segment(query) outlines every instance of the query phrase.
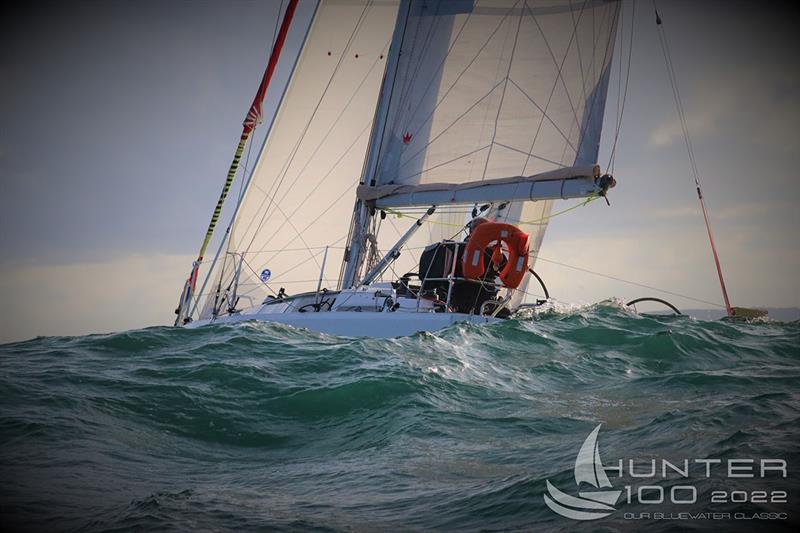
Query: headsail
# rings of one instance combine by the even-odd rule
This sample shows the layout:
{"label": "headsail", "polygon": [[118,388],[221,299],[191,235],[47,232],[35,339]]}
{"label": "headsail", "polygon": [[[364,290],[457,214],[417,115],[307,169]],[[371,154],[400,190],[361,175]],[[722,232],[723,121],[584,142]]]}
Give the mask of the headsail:
{"label": "headsail", "polygon": [[[375,187],[398,186],[418,187],[433,183],[454,185],[515,176],[529,176],[564,168],[596,164],[619,6],[618,2],[594,0],[575,2],[564,0],[430,0],[412,3],[402,42],[402,49],[383,138],[379,147]],[[531,223],[522,228],[531,235],[532,250],[539,252],[551,201],[516,201],[494,204],[488,216],[510,224]],[[438,211],[427,232],[418,232],[418,245],[454,236],[469,209]]]}
{"label": "headsail", "polygon": [[[330,244],[330,256],[341,255],[345,243],[352,201],[361,171],[399,0],[376,2],[365,0],[323,0],[317,7],[292,76],[269,135],[264,144],[219,261],[204,292],[205,304],[200,314],[201,318],[224,314],[238,305],[231,296],[235,286],[239,309],[257,305],[284,286],[289,293],[314,289],[318,281],[324,247]],[[269,282],[262,281],[260,273],[270,270]]]}
{"label": "headsail", "polygon": [[283,17],[280,29],[276,37],[267,66],[256,94],[243,123],[243,130],[232,162],[228,171],[225,183],[214,210],[197,258],[182,291],[176,314],[175,325],[183,324],[187,319],[194,296],[200,266],[210,243],[227,197],[238,170],[243,153],[253,131],[262,118],[262,110],[265,97],[281,55],[299,0],[290,0]]}
{"label": "headsail", "polygon": [[[372,242],[385,251],[405,228],[385,226],[375,210],[361,209],[358,230],[347,237],[352,199],[363,175],[370,177],[363,185],[380,189],[397,187],[429,192],[440,184],[461,191],[454,207],[438,210],[426,230],[418,232],[406,250],[455,236],[473,205],[461,205],[459,199],[478,200],[463,192],[505,179],[504,186],[531,188],[527,194],[514,192],[507,201],[489,203],[483,216],[514,224],[523,224],[535,255],[540,247],[552,202],[532,191],[539,181],[528,178],[596,164],[619,2],[596,0],[574,3],[567,0],[319,0],[275,120],[242,196],[213,270],[205,281],[203,319],[259,303],[284,284],[291,293],[314,288],[319,277],[321,255],[325,246],[343,258],[348,244]],[[394,268],[415,270],[417,257],[411,250]],[[391,46],[393,65],[380,101],[379,94]],[[364,273],[363,254],[357,254],[355,271]],[[395,205],[402,209],[413,204],[397,196]],[[528,283],[526,279],[514,297],[519,301]],[[592,193],[588,185],[577,189],[577,195]],[[373,132],[376,108],[383,111]],[[380,253],[369,253],[367,263]]]}

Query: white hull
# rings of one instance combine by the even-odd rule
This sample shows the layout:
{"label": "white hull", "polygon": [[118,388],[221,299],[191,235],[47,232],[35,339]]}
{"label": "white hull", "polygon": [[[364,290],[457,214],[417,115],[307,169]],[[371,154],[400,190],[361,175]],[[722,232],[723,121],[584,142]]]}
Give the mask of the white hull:
{"label": "white hull", "polygon": [[199,320],[189,323],[184,327],[193,328],[211,324],[231,324],[250,320],[285,324],[317,332],[343,336],[385,338],[413,335],[422,331],[434,331],[445,328],[459,322],[469,322],[477,324],[488,324],[502,321],[496,318],[458,313],[358,312],[324,312],[246,313],[222,316],[214,320]]}

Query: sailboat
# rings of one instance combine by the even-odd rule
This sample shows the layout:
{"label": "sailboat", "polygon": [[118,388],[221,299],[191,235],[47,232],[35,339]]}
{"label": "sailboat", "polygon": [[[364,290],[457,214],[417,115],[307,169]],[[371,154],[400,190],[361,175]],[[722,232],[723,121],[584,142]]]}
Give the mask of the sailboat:
{"label": "sailboat", "polygon": [[[175,324],[187,327],[252,320],[280,323],[338,335],[392,337],[439,329],[458,322],[493,324],[528,306],[531,280],[548,223],[559,200],[602,198],[616,182],[596,164],[621,2],[596,0],[575,3],[564,0],[290,0],[286,5],[267,68],[244,123],[242,136],[199,254],[181,292]],[[251,169],[240,164],[264,115],[262,107],[267,94],[276,106]],[[274,80],[279,72],[288,72],[285,84]],[[218,223],[227,212],[228,223],[220,233]],[[207,253],[214,238],[218,244],[212,257]]]}

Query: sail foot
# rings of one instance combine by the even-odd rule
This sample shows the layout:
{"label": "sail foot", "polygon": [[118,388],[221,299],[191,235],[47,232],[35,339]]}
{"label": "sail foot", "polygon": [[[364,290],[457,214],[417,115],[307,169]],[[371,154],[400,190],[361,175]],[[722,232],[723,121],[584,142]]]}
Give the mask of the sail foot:
{"label": "sail foot", "polygon": [[530,176],[518,176],[460,183],[433,183],[416,185],[404,184],[389,184],[375,187],[363,185],[358,187],[357,194],[360,200],[374,203],[377,208],[428,205],[462,204],[516,201],[580,198],[604,194],[615,183],[612,178],[600,175],[599,165],[577,167],[569,167],[545,172]]}

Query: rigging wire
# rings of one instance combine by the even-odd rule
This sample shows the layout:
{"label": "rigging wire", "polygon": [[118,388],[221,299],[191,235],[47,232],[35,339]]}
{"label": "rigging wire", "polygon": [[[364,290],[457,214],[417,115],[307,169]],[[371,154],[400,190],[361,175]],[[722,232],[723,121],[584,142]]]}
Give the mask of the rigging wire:
{"label": "rigging wire", "polygon": [[[632,0],[630,31],[626,72],[624,87],[621,98],[621,106],[620,103],[620,91],[622,87],[622,61],[619,62],[620,75],[619,75],[617,104],[618,110],[616,124],[616,129],[608,164],[606,170],[613,175],[616,155],[616,150],[621,129],[622,122],[628,90],[630,75],[630,70],[632,59],[633,42],[635,23],[635,13],[636,1]],[[620,37],[621,45],[624,38],[622,31]],[[621,23],[624,24],[624,17],[623,15]]]}
{"label": "rigging wire", "polygon": [[[570,207],[560,212],[548,215],[547,217],[543,217],[540,219],[536,221],[521,222],[521,224],[533,224],[540,223],[543,221],[553,217],[572,210],[587,204],[591,201],[595,199],[596,199],[596,197],[594,198],[590,198],[588,199],[584,202]],[[506,88],[509,81],[510,81],[516,85],[508,76],[508,72],[507,74],[504,81],[505,81],[505,85],[504,85],[503,90],[505,93],[505,88]],[[458,227],[463,227],[463,225],[461,224],[449,224],[441,222],[438,222],[438,223],[451,226]],[[577,30],[577,23],[575,23],[574,16],[573,17],[573,24],[575,25],[573,33],[574,38],[574,34]],[[276,192],[278,188],[279,189],[283,181],[284,176],[285,178],[285,172],[284,175],[281,179],[281,182],[277,184]],[[284,199],[288,193],[288,191],[283,195],[282,199]],[[314,254],[313,253],[311,259],[313,259],[316,261]],[[519,25],[517,29],[517,35],[519,32]],[[561,77],[561,73],[559,68],[559,77]],[[581,75],[583,75],[583,69],[581,69]],[[533,154],[527,154],[530,158]],[[437,223],[437,221],[430,221],[433,223]],[[249,247],[248,250],[244,253],[249,253]],[[512,62],[513,60],[513,50],[512,52]],[[298,236],[300,232],[298,232],[295,228],[295,230],[298,234]],[[577,20],[580,21],[580,15]],[[525,2],[526,8],[527,6],[527,2]],[[562,59],[562,67],[563,65],[564,59],[563,61]],[[276,206],[277,209],[280,209],[277,205]],[[564,81],[562,78],[562,83],[564,83]],[[568,99],[569,98],[569,94],[567,94]],[[284,218],[286,218],[286,216],[284,213]],[[547,113],[543,113],[544,116]],[[495,122],[495,128],[496,126],[496,120]],[[584,88],[584,93],[585,91],[585,86]],[[502,101],[500,105],[502,106]],[[487,160],[487,165],[488,163],[488,158]],[[490,148],[491,151],[491,145],[489,148]],[[520,22],[521,24],[521,20],[520,18]],[[580,50],[578,53],[580,54]],[[509,64],[509,68],[510,70],[510,66]],[[573,111],[574,113],[574,109],[573,107]],[[498,108],[498,112],[499,114],[499,110]],[[548,120],[550,120],[548,116]],[[265,211],[265,215],[266,217],[266,213]],[[530,10],[529,6],[528,9]],[[306,248],[309,249],[310,251],[310,248]],[[559,133],[561,133],[560,130]],[[390,222],[392,222],[391,219]],[[462,28],[463,30],[463,25]],[[490,93],[492,92],[491,90]],[[552,92],[551,95],[552,97]],[[541,127],[541,122],[540,125]],[[563,137],[563,132],[562,135]],[[301,140],[302,142],[302,137]],[[268,209],[269,211],[269,206]]]}
{"label": "rigging wire", "polygon": [[493,134],[489,145],[489,149],[484,166],[482,179],[485,180],[489,165],[493,148],[497,135],[498,123],[505,99],[506,91],[508,87],[510,73],[514,62],[514,57],[518,43],[522,20],[522,15],[518,19],[517,28],[514,36],[514,40],[504,79],[506,81],[504,82],[493,126]]}
{"label": "rigging wire", "polygon": [[694,180],[697,194],[700,204],[719,281],[728,316],[734,316],[727,292],[712,232],[710,223],[701,188],[698,169],[692,143],[690,137],[684,109],[681,99],[674,67],[666,35],[655,0],[652,1],[656,17],[657,30],[668,73],[669,79],[679,118]]}
{"label": "rigging wire", "polygon": [[[343,61],[347,56],[356,35],[362,27],[367,12],[372,2],[368,2],[364,7],[353,31],[350,36],[329,80],[309,120],[297,141],[289,157],[278,174],[282,174],[279,180],[274,181],[270,189],[274,194],[265,193],[265,197],[258,209],[261,210],[266,202],[270,201],[262,216],[258,226],[246,249],[247,252],[253,244],[256,236],[267,218],[271,205],[280,210],[279,204],[284,201],[293,188],[308,165],[334,129],[360,89],[369,77],[375,67],[384,56],[385,50],[375,59],[364,77],[328,130],[292,183],[276,203],[275,199],[292,162],[305,138],[309,128],[333,81],[340,69]],[[311,191],[292,211],[295,211],[304,204],[334,170],[355,145],[369,126],[369,121],[364,129]],[[279,234],[279,230],[289,222],[296,234],[291,242],[303,237],[284,214],[284,219],[278,230],[274,231],[265,244],[269,243],[275,235]],[[247,227],[248,233],[255,219],[254,218]]]}
{"label": "rigging wire", "polygon": [[[274,284],[281,279],[279,275],[274,278],[272,278],[266,282],[262,282],[252,289],[242,294],[241,296],[249,295],[259,287],[265,287],[274,293],[275,292],[269,284]],[[315,258],[315,257],[324,253],[325,248],[324,247],[312,257],[306,258],[286,269],[287,272],[295,271],[294,270]],[[243,261],[247,265],[251,272],[255,275],[257,279],[261,279],[258,274],[247,261]],[[344,240],[344,235],[332,243],[334,245]]]}
{"label": "rigging wire", "polygon": [[[583,272],[623,283],[652,290],[663,293],[710,305],[717,307],[725,307],[724,305],[675,292],[640,283],[609,275],[583,268],[548,259],[538,255],[536,259],[543,261]],[[531,252],[532,255],[537,252]]]}
{"label": "rigging wire", "polygon": [[[537,141],[543,125],[545,116],[549,108],[556,89],[560,81],[567,96],[567,100],[571,107],[576,124],[579,124],[576,111],[572,102],[569,92],[566,88],[566,83],[563,77],[562,71],[576,34],[578,25],[584,12],[585,2],[580,11],[577,22],[573,27],[564,55],[560,63],[557,62],[555,56],[542,28],[537,18],[526,1],[524,5],[537,27],[541,36],[542,36],[551,58],[557,70],[557,75],[549,94],[547,101],[544,108],[543,115],[539,122],[528,153],[532,153]],[[530,160],[528,155],[523,166],[523,173]]]}
{"label": "rigging wire", "polygon": [[[555,217],[572,211],[581,207],[583,207],[596,200],[601,197],[598,195],[588,197],[583,201],[564,209],[540,218],[528,221],[521,221],[515,223],[518,225],[538,225]],[[429,218],[425,223],[434,224],[452,227],[465,228],[465,224],[446,222]],[[394,215],[398,218],[406,216],[413,216],[413,214],[405,211],[388,208],[382,208],[386,213]]]}
{"label": "rigging wire", "polygon": [[276,19],[276,23],[274,28],[272,42],[272,46],[274,46],[277,36],[279,26],[282,19],[281,14],[283,11],[285,0],[281,0],[280,6],[279,6]]}
{"label": "rigging wire", "polygon": [[275,204],[274,199],[288,173],[289,168],[299,150],[301,144],[305,137],[312,122],[320,108],[333,82],[333,81],[350,49],[350,47],[364,20],[366,13],[373,3],[370,1],[365,3],[364,7],[356,24],[330,77],[299,138],[295,144],[288,159],[284,163],[280,178],[270,190],[275,190],[273,195],[268,194],[265,199],[271,199],[265,210],[249,244],[246,248],[246,251],[253,244],[255,237],[260,231],[266,218],[269,213],[271,206]]}
{"label": "rigging wire", "polygon": [[[424,120],[420,124],[420,129],[431,120],[436,110],[446,98],[461,78],[471,66],[491,40],[502,25],[506,18],[512,11],[519,1],[517,1],[506,13],[475,55],[461,72],[457,76],[455,80],[438,100],[431,111],[427,114]],[[458,35],[448,50],[441,62],[435,70],[428,87],[419,100],[418,104],[410,115],[407,124],[410,124],[418,111],[422,108],[422,103],[426,94],[428,89],[433,85],[437,73],[441,71],[446,61],[449,56],[468,21],[472,13],[470,13],[461,28]]]}
{"label": "rigging wire", "polygon": [[[322,184],[333,172],[350,152],[358,143],[361,138],[368,130],[372,121],[371,118],[352,143],[347,147],[339,158],[333,163],[328,171],[314,186],[305,196],[303,200],[291,210],[295,212],[301,208],[313,195],[320,188]],[[281,224],[263,244],[268,245],[276,235],[280,234],[280,231],[288,221],[286,220]],[[289,243],[293,242],[299,237],[299,233]],[[306,226],[302,231],[306,230],[311,226]],[[284,196],[281,201],[286,198]]]}
{"label": "rigging wire", "polygon": [[[579,70],[581,75],[583,100],[585,102],[587,98],[586,91],[586,83],[583,63],[580,45],[580,38],[576,42]],[[573,28],[577,33],[577,23],[575,19],[573,5],[571,2],[569,6],[570,16],[573,24]],[[592,50],[592,60],[594,60],[594,54],[595,50]],[[594,22],[594,10],[592,10],[593,24]],[[581,7],[582,11],[586,2]]]}
{"label": "rigging wire", "polygon": [[[215,293],[215,302],[213,306],[215,313],[219,311],[217,306],[226,272],[226,268],[228,257],[231,253],[230,249],[232,241],[230,236],[234,230],[235,220],[232,219],[229,223],[227,230],[222,238],[226,240],[225,246],[225,250],[219,270],[219,274],[217,287]],[[237,204],[242,201],[244,193],[244,184],[248,174],[247,170],[249,165],[250,158],[252,151],[253,141],[248,146],[244,164],[242,168],[240,183],[240,190]],[[230,280],[226,288],[226,292],[229,291],[232,285],[235,281],[235,276],[232,270]],[[208,272],[209,277],[213,272]],[[254,169],[249,170],[252,173]]]}
{"label": "rigging wire", "polygon": [[[303,233],[322,218],[328,211],[335,207],[339,200],[340,200],[348,193],[352,191],[355,187],[355,185],[352,185],[346,189],[335,199],[328,205],[328,207],[318,214],[319,215],[306,225],[303,229],[299,231],[297,235],[289,241],[287,242],[287,246],[291,244],[297,240],[299,234]],[[268,259],[264,262],[268,262],[274,258],[277,254],[275,254]]]}
{"label": "rigging wire", "polygon": [[[276,24],[273,34],[272,50],[269,55],[269,62],[256,95],[243,125],[243,130],[237,150],[228,172],[227,178],[208,228],[196,262],[186,286],[185,293],[189,296],[184,305],[190,306],[189,314],[184,317],[189,320],[199,304],[199,297],[195,299],[192,305],[192,296],[197,280],[198,269],[212,236],[229,188],[235,175],[244,145],[257,127],[261,117],[261,110],[264,98],[286,36],[297,4],[296,0],[291,0],[282,17],[276,17]],[[211,278],[213,267],[217,260],[233,223],[231,220],[215,255],[211,270],[207,273],[202,284],[200,293]],[[176,326],[181,317],[184,302],[182,302],[177,311]],[[283,5],[282,0],[278,13],[279,16]],[[240,201],[243,193],[240,188]],[[280,32],[277,30],[280,24]],[[250,152],[248,149],[248,161]]]}
{"label": "rigging wire", "polygon": [[[361,89],[364,84],[369,78],[373,70],[380,60],[380,55],[373,62],[370,68],[359,84],[353,92],[349,100],[346,102],[326,133],[308,158],[305,164],[298,172],[293,182],[284,193],[278,201],[278,203],[283,202],[294,187],[333,131],[339,123],[342,117]],[[292,209],[294,211],[298,210],[311,196],[321,185],[356,144],[372,123],[372,118],[370,118],[362,130],[352,143],[332,166],[330,170],[317,183],[310,193],[305,196],[303,201]],[[389,43],[387,42],[380,54],[382,56],[386,53]]]}
{"label": "rigging wire", "polygon": [[[214,308],[216,310],[219,297],[225,274],[229,254],[231,254],[232,234],[235,228],[235,220],[233,219],[229,222],[227,230],[222,238],[226,240],[225,246],[225,250],[219,270],[219,279],[216,291],[213,293],[216,294]],[[247,176],[255,171],[254,167],[248,171],[250,159],[254,142],[249,142],[244,164],[241,170],[240,189],[237,201],[237,205],[242,202],[245,191],[244,187]],[[277,18],[274,33],[272,47],[276,38],[280,17]],[[235,281],[235,277],[231,272],[232,276],[230,281],[227,286],[226,291],[231,288],[231,284]],[[282,10],[284,0],[282,0],[281,7],[278,11],[279,16]],[[256,124],[253,129],[254,133],[258,125]],[[209,272],[209,276],[213,273]]]}
{"label": "rigging wire", "polygon": [[[623,63],[620,56],[618,56],[617,63],[618,68],[617,83],[616,114],[615,125],[618,125],[620,121],[621,111],[623,67]],[[622,15],[620,16],[619,29],[620,42],[619,47],[620,52],[622,51],[624,43],[623,39],[625,26],[624,25],[625,21],[624,12],[624,3],[621,9]],[[606,172],[614,174],[609,170],[614,168],[615,159],[614,154],[616,146],[616,142],[612,147],[609,164],[606,168]],[[618,138],[619,128],[618,126],[615,135],[615,141]]]}
{"label": "rigging wire", "polygon": [[[418,264],[419,262],[416,256],[412,250],[415,248],[408,247],[404,247],[404,250],[408,251],[412,258],[414,264]],[[391,218],[387,217],[387,219],[394,230],[398,236],[402,238],[403,233],[399,231],[399,230]],[[426,247],[424,246],[416,248],[419,249],[423,249]]]}

